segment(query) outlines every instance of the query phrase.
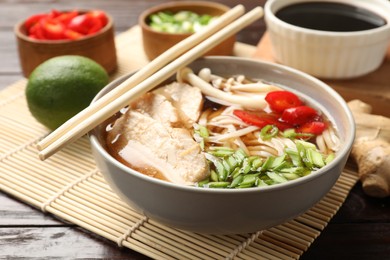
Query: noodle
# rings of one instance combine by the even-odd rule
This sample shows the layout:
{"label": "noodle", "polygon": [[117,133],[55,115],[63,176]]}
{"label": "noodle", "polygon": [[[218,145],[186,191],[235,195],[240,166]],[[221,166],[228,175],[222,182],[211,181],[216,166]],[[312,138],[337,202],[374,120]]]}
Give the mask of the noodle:
{"label": "noodle", "polygon": [[336,135],[334,131],[335,130],[330,130],[328,129],[324,131],[322,135],[328,151],[337,151],[340,144],[339,138]]}
{"label": "noodle", "polygon": [[213,136],[208,138],[208,141],[212,142],[216,142],[225,141],[236,137],[240,137],[259,129],[258,127],[254,126],[248,126],[248,127],[238,130],[237,131],[224,134],[217,136]]}
{"label": "noodle", "polygon": [[[327,129],[320,134],[315,135],[307,132],[295,131],[301,123],[294,124],[284,124],[285,120],[270,107],[265,99],[269,92],[282,89],[266,82],[250,80],[243,75],[239,75],[227,78],[212,74],[210,69],[201,69],[198,78],[190,87],[198,88],[202,95],[202,101],[198,108],[197,119],[193,120],[190,126],[183,124],[187,129],[182,129],[191,133],[196,145],[186,148],[178,155],[183,157],[199,149],[207,160],[207,164],[210,169],[207,182],[216,182],[220,185],[233,185],[233,179],[240,175],[249,173],[249,178],[258,180],[248,185],[245,180],[240,188],[274,184],[284,180],[296,179],[320,168],[327,163],[326,156],[331,155],[339,149],[340,141],[334,128],[326,120]],[[313,162],[308,163],[307,158],[302,159],[306,152],[313,158]],[[236,112],[243,112],[247,117],[254,116],[254,122]],[[263,120],[267,125],[256,124],[256,120]],[[284,169],[285,176],[274,168]],[[243,167],[233,172],[228,172],[238,166]],[[193,96],[187,99],[192,105]],[[292,130],[292,135],[287,134],[288,130]],[[271,117],[275,121],[265,121]],[[233,189],[236,186],[225,186]],[[285,125],[294,129],[286,129]],[[297,163],[297,158],[303,161]],[[184,79],[184,74],[179,78]],[[266,172],[269,166],[271,170]],[[327,118],[320,118],[321,121]],[[258,100],[261,104],[257,104]]]}

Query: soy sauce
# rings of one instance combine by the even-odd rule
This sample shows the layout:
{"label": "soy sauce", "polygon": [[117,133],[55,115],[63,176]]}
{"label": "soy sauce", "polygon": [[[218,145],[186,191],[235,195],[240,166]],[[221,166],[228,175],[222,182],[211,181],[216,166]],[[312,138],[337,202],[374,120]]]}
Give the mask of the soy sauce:
{"label": "soy sauce", "polygon": [[380,27],[386,24],[386,20],[380,16],[366,9],[347,4],[326,2],[314,2],[310,3],[300,3],[287,6],[277,11],[275,15],[280,19],[290,24],[309,29],[338,32],[349,32],[367,30]]}

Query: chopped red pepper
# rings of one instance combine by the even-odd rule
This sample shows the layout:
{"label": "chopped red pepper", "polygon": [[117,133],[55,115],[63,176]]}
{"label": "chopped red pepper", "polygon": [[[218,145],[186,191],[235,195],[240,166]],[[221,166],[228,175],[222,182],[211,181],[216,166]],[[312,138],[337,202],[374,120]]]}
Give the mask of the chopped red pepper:
{"label": "chopped red pepper", "polygon": [[298,126],[297,132],[302,133],[308,133],[318,135],[322,134],[323,131],[327,128],[327,124],[323,122],[317,121],[311,121],[313,122],[308,122],[299,127]]}
{"label": "chopped red pepper", "polygon": [[61,14],[56,17],[55,20],[56,20],[66,25],[69,24],[70,21],[75,17],[79,15],[78,11],[73,10],[75,11],[61,13]]}
{"label": "chopped red pepper", "polygon": [[98,27],[95,32],[101,29],[102,27],[101,21],[99,19],[95,19],[92,17],[86,14],[82,14],[73,18],[70,22],[68,26],[68,28],[72,30],[80,33],[86,35],[90,34],[90,30],[94,27]]}
{"label": "chopped red pepper", "polygon": [[82,14],[77,11],[63,12],[53,9],[49,14],[39,14],[30,16],[25,22],[24,24],[27,33],[29,37],[40,40],[55,40],[68,39],[73,40],[81,38],[87,35],[93,34],[101,30],[108,22],[108,17],[103,11],[97,10],[93,10]]}
{"label": "chopped red pepper", "polygon": [[302,101],[294,94],[288,91],[274,91],[267,94],[266,99],[270,106],[273,112],[271,114],[264,111],[254,111],[234,110],[233,114],[249,125],[253,125],[262,128],[268,125],[275,125],[279,130],[283,131],[287,129],[292,129],[297,132],[297,136],[300,136],[299,133],[303,136],[299,138],[308,138],[303,134],[316,135],[320,135],[328,127],[327,123],[323,122],[323,118],[321,116],[314,108],[304,105]]}
{"label": "chopped red pepper", "polygon": [[27,32],[29,32],[31,28],[39,22],[42,18],[47,17],[47,14],[35,14],[37,15],[33,15],[28,18],[24,23],[25,29],[26,27]]}
{"label": "chopped red pepper", "polygon": [[46,39],[45,38],[42,27],[41,27],[39,23],[35,23],[30,29],[29,31],[30,35],[28,35],[32,38],[40,40]]}
{"label": "chopped red pepper", "polygon": [[74,40],[82,38],[84,35],[82,34],[69,29],[66,29],[64,32],[64,34],[67,39],[71,39]]}
{"label": "chopped red pepper", "polygon": [[273,92],[269,92],[266,96],[265,99],[269,105],[272,111],[276,112],[281,113],[286,109],[294,107],[301,106],[302,105],[302,101],[294,93],[287,91],[271,91]]}
{"label": "chopped red pepper", "polygon": [[50,13],[49,12],[48,17],[53,18],[59,17],[58,16],[62,13],[58,10],[54,9],[52,9]]}
{"label": "chopped red pepper", "polygon": [[64,34],[65,26],[61,23],[53,19],[43,18],[45,19],[40,20],[40,25],[43,31],[43,35],[44,35],[46,39],[55,40],[65,39],[64,38]]}
{"label": "chopped red pepper", "polygon": [[103,28],[108,22],[108,18],[107,16],[103,11],[99,10],[93,10],[89,12],[88,11],[88,15],[94,18],[95,19],[99,19],[101,22]]}
{"label": "chopped red pepper", "polygon": [[299,107],[294,107],[286,109],[283,112],[281,118],[282,121],[293,125],[301,125],[307,122],[312,121],[317,117],[318,117],[317,111],[314,109],[308,106],[297,106]]}
{"label": "chopped red pepper", "polygon": [[277,127],[278,129],[283,130],[288,129],[293,127],[292,125],[282,122],[278,121],[278,116],[274,114],[263,112],[250,112],[242,110],[235,110],[234,109],[233,114],[239,118],[244,122],[248,124],[262,128],[268,125],[273,125]]}

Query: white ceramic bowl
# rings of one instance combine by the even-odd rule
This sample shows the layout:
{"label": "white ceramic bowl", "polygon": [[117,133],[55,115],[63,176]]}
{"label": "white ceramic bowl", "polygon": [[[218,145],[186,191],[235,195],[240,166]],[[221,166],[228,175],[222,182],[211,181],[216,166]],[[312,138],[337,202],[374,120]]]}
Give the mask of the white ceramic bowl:
{"label": "white ceramic bowl", "polygon": [[[358,77],[373,71],[379,67],[383,61],[390,42],[390,2],[386,0],[294,0],[287,1],[285,0],[267,0],[265,7],[265,20],[272,44],[273,54],[277,61],[320,78],[339,79]],[[282,8],[297,3],[302,3],[305,2],[332,2],[341,3],[358,6],[377,14],[386,20],[387,24],[378,28],[368,30],[351,32],[334,32],[309,29],[292,25],[281,20],[275,16],[275,13]]]}
{"label": "white ceramic bowl", "polygon": [[[197,60],[189,66],[195,71],[205,67],[211,68],[214,73],[221,75],[231,75],[240,73],[252,78],[260,78],[284,85],[303,93],[304,98],[317,104],[334,123],[338,130],[342,145],[334,161],[313,174],[282,184],[260,188],[234,189],[209,189],[178,185],[147,176],[127,167],[112,157],[105,149],[101,137],[105,127],[104,123],[90,132],[90,139],[94,156],[97,164],[108,183],[119,196],[131,206],[152,219],[169,226],[186,230],[205,233],[217,233],[221,234],[253,232],[271,227],[282,223],[293,218],[309,209],[316,203],[331,189],[345,165],[354,139],[355,128],[352,115],[343,99],[332,89],[322,82],[308,75],[285,66],[240,58],[215,56]],[[95,100],[114,88],[129,76],[125,76],[104,88],[97,96]]]}

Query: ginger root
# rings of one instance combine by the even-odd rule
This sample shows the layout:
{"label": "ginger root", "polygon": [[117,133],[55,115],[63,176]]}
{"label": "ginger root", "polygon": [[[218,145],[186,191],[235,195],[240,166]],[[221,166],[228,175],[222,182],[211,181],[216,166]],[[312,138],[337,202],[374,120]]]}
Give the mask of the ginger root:
{"label": "ginger root", "polygon": [[356,136],[354,144],[352,148],[351,155],[357,163],[359,171],[359,177],[362,183],[363,191],[368,195],[374,197],[382,198],[390,196],[390,118],[378,115],[374,115],[370,114],[372,109],[369,105],[359,100],[353,100],[347,103],[354,116],[356,127]]}

